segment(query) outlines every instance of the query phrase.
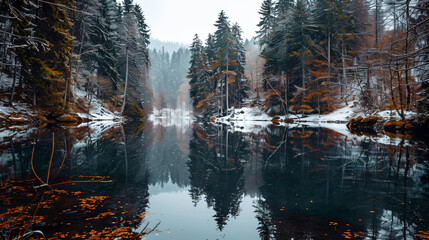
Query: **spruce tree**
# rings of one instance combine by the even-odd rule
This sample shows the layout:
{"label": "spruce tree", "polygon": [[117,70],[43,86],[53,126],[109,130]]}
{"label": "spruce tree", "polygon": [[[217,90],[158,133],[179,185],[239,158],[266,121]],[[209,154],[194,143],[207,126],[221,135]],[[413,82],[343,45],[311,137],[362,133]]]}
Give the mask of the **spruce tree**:
{"label": "spruce tree", "polygon": [[216,57],[215,41],[215,37],[211,34],[208,34],[208,37],[206,41],[205,52],[206,55],[209,60],[209,63],[212,64],[213,64]]}
{"label": "spruce tree", "polygon": [[266,45],[269,44],[274,24],[275,15],[274,14],[274,6],[272,2],[272,0],[264,0],[260,9],[259,14],[261,15],[260,20],[260,21],[257,25],[260,29],[256,32],[257,34],[258,43],[261,48]]}
{"label": "spruce tree", "polygon": [[[60,106],[64,107],[66,103],[62,101],[65,94],[70,94],[70,85],[68,85],[71,70],[68,64],[71,57],[72,43],[72,38],[69,30],[71,26],[67,9],[60,7],[62,5],[71,7],[70,2],[65,0],[58,0],[54,2],[58,5],[42,3],[37,10],[38,20],[34,28],[35,36],[49,43],[49,44],[41,48],[30,50],[27,55],[28,63],[28,68],[23,71],[25,75],[24,78],[33,89],[33,104],[40,103],[42,106],[58,110]],[[42,99],[44,101],[37,101]]]}
{"label": "spruce tree", "polygon": [[190,48],[191,57],[189,63],[190,65],[187,78],[188,76],[190,87],[190,96],[194,109],[198,106],[200,102],[204,101],[211,92],[213,88],[210,83],[209,78],[211,74],[211,69],[208,63],[208,60],[206,56],[200,39],[196,33],[193,42]]}

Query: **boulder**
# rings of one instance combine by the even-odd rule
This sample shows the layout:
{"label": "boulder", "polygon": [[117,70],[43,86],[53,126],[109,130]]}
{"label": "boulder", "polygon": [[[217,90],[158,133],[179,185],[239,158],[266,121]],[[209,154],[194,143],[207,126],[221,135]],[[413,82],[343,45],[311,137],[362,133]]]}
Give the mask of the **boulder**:
{"label": "boulder", "polygon": [[280,122],[280,117],[279,116],[275,116],[272,118],[272,122],[275,124],[279,124]]}
{"label": "boulder", "polygon": [[42,123],[47,123],[48,121],[48,120],[45,116],[41,115],[40,115],[36,116],[36,118],[37,122]]}
{"label": "boulder", "polygon": [[292,119],[285,119],[284,122],[286,123],[293,124],[294,122],[294,120]]}
{"label": "boulder", "polygon": [[58,116],[57,121],[62,122],[69,122],[69,123],[73,122],[77,122],[77,119],[70,115],[63,115],[59,117]]}
{"label": "boulder", "polygon": [[384,126],[384,129],[385,131],[396,132],[396,130],[397,122],[395,118],[392,118],[392,119],[386,122]]}

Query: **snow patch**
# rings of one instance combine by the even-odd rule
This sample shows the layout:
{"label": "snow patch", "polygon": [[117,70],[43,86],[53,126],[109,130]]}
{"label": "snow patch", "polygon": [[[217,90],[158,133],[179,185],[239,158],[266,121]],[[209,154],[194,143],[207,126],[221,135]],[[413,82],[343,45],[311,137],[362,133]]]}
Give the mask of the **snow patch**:
{"label": "snow patch", "polygon": [[222,123],[226,123],[232,121],[244,121],[244,122],[248,121],[252,122],[257,121],[270,121],[271,123],[272,118],[263,111],[260,109],[256,107],[245,107],[241,108],[237,108],[239,109],[232,108],[229,110],[230,114],[226,116],[222,117],[216,119],[217,122]]}
{"label": "snow patch", "polygon": [[149,115],[149,120],[155,125],[160,125],[165,127],[176,126],[190,126],[194,120],[193,115],[192,117],[192,112],[184,110],[178,109],[174,109],[164,108],[166,109],[156,110],[156,108],[150,116]]}
{"label": "snow patch", "polygon": [[[115,114],[113,113],[109,110],[104,107],[103,104],[101,100],[96,98],[93,98],[89,107],[89,111],[86,113],[77,113],[78,116],[84,119],[87,119],[91,121],[122,121],[123,119],[119,114]],[[85,91],[81,90],[79,86],[74,86],[73,89],[74,96],[78,98],[85,99],[87,95]]]}

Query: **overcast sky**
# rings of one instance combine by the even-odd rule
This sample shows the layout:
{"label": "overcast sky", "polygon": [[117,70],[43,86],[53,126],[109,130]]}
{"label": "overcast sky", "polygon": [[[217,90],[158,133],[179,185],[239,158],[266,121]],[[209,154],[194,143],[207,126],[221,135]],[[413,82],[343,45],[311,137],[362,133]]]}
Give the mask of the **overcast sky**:
{"label": "overcast sky", "polygon": [[137,3],[141,5],[148,24],[151,30],[151,37],[164,41],[179,42],[187,44],[191,44],[194,34],[197,33],[203,41],[207,38],[208,33],[215,32],[214,24],[221,10],[224,10],[232,23],[237,22],[242,27],[244,39],[254,37],[259,19],[258,12],[263,0],[133,0]]}

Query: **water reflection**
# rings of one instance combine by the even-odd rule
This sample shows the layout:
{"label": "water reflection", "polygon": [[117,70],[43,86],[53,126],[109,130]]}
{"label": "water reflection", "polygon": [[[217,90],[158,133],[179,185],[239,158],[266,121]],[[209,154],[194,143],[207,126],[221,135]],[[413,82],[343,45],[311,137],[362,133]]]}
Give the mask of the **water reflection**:
{"label": "water reflection", "polygon": [[[352,138],[324,128],[270,126],[250,132],[233,131],[227,126],[198,123],[191,125],[154,125],[149,122],[144,125],[135,123],[120,125],[85,125],[69,129],[52,126],[41,130],[32,130],[27,136],[3,137],[0,154],[1,183],[0,232],[3,237],[18,236],[27,230],[40,230],[48,236],[67,239],[73,237],[87,239],[91,236],[133,238],[143,231],[149,231],[160,222],[156,232],[149,234],[148,239],[360,239],[415,239],[428,238],[429,195],[428,148],[417,143],[403,142],[393,145],[386,145],[370,140]],[[34,189],[42,184],[35,178],[30,161],[34,145],[34,171],[44,179],[49,175],[52,188]],[[53,135],[55,140],[51,168],[49,172]]]}

